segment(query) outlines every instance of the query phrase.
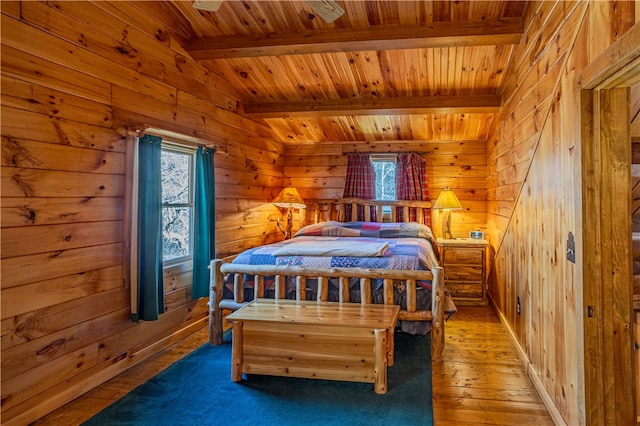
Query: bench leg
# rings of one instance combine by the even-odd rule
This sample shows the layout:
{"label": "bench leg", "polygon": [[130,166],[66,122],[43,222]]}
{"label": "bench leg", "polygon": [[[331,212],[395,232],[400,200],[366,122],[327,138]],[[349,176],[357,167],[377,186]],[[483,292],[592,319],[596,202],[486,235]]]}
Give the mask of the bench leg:
{"label": "bench leg", "polygon": [[387,329],[374,329],[374,336],[375,340],[374,345],[374,357],[375,361],[374,374],[374,391],[378,394],[383,394],[387,392]]}
{"label": "bench leg", "polygon": [[232,366],[231,377],[232,381],[237,382],[242,380],[243,354],[243,321],[234,321],[233,325],[232,348]]}
{"label": "bench leg", "polygon": [[395,342],[395,334],[394,328],[390,328],[387,332],[387,366],[393,366],[394,362]]}

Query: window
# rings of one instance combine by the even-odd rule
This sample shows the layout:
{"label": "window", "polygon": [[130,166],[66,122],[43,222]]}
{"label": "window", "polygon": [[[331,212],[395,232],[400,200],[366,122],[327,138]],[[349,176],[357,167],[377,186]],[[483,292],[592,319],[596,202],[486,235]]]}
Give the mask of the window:
{"label": "window", "polygon": [[396,154],[384,154],[380,155],[374,154],[371,158],[376,177],[375,186],[375,195],[377,200],[396,200],[396,190],[395,186],[396,176]]}
{"label": "window", "polygon": [[188,147],[182,146],[165,141],[163,141],[161,159],[162,209],[162,232],[163,262],[170,262],[182,261],[193,255],[193,225],[194,203],[193,187],[194,175],[194,150]]}
{"label": "window", "polygon": [[[128,162],[132,165],[130,185],[125,192],[131,223],[127,225],[131,250],[130,268],[131,314],[134,321],[156,321],[166,309],[184,306],[195,300],[209,295],[209,263],[215,256],[215,206],[214,149],[202,146],[198,141],[175,139],[163,140],[163,132],[147,128],[148,131],[128,146]],[[165,286],[165,276],[171,280],[171,284]]]}

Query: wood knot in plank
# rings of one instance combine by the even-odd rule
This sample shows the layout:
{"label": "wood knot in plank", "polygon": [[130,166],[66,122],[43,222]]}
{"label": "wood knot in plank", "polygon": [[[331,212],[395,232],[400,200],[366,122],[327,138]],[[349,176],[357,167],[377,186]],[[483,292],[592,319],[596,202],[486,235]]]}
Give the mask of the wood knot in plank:
{"label": "wood knot in plank", "polygon": [[38,356],[49,354],[53,352],[57,352],[66,342],[66,339],[61,338],[56,340],[48,345],[39,350],[37,353]]}
{"label": "wood knot in plank", "polygon": [[16,183],[19,188],[26,197],[33,197],[35,193],[31,187],[28,183],[24,181],[22,175],[19,173],[17,173],[12,176],[12,180]]}
{"label": "wood knot in plank", "polygon": [[60,256],[64,251],[65,250],[58,250],[49,256],[50,259],[54,259]]}

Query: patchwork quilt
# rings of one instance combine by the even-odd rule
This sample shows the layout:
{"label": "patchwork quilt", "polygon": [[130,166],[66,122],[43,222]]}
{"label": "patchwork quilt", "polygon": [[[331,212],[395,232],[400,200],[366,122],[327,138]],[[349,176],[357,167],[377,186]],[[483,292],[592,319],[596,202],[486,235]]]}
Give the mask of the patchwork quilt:
{"label": "patchwork quilt", "polygon": [[[233,263],[250,264],[254,265],[261,264],[301,266],[312,267],[357,267],[370,268],[428,270],[438,265],[439,259],[436,242],[429,227],[414,222],[392,223],[362,222],[340,222],[330,221],[303,227],[292,239],[250,249],[237,256]],[[280,256],[276,253],[290,244],[305,243],[329,244],[333,241],[343,243],[346,239],[355,246],[366,244],[375,245],[383,242],[387,246],[381,256],[363,256],[346,254],[338,256],[294,254]]]}
{"label": "patchwork quilt", "polygon": [[[314,268],[349,267],[413,270],[429,270],[440,263],[436,241],[429,227],[413,222],[391,223],[365,222],[344,222],[330,221],[304,227],[291,239],[280,242],[248,249],[237,256],[232,263],[255,265],[287,265]],[[420,281],[416,295],[417,309],[424,310],[431,310],[431,281]],[[425,334],[430,328],[430,323],[419,321],[412,322],[404,321],[400,325],[403,331],[413,334]],[[373,303],[383,303],[383,279],[371,279]],[[401,281],[394,284],[395,303],[406,309],[406,291]],[[359,280],[355,279],[349,282],[350,301],[360,302],[360,287]],[[244,284],[245,290],[245,300],[253,300],[253,276],[246,276]],[[316,300],[317,296],[315,280],[307,279],[307,300]],[[338,301],[339,293],[337,281],[329,280],[329,300]],[[289,279],[286,284],[287,298],[295,298],[295,279]],[[273,279],[265,278],[265,297],[271,297],[274,290]],[[449,316],[457,310],[450,297],[446,297],[445,312]],[[362,256],[362,245],[376,245],[375,254],[368,256]],[[233,286],[230,280],[225,287],[223,298],[233,298]],[[339,243],[339,255],[332,255],[331,242]],[[349,252],[347,245],[353,245],[353,253]],[[317,250],[309,250],[309,246],[317,245]],[[295,244],[300,247],[300,254],[296,253]],[[286,255],[277,255],[286,251]]]}

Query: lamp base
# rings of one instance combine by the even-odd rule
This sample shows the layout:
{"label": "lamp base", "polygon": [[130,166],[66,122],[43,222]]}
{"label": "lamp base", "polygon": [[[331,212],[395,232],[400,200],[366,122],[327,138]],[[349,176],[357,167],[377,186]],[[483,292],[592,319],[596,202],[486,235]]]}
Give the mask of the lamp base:
{"label": "lamp base", "polygon": [[283,228],[283,226],[279,219],[276,220],[277,226],[279,229],[283,234],[285,240],[291,238],[292,236],[292,208],[289,208],[287,214],[287,219],[286,228]]}
{"label": "lamp base", "polygon": [[445,239],[453,239],[451,231],[451,211],[445,209],[444,211],[443,209],[442,227],[442,238]]}
{"label": "lamp base", "polygon": [[292,207],[288,208],[287,217],[287,223],[286,230],[285,239],[288,239],[292,237]]}

